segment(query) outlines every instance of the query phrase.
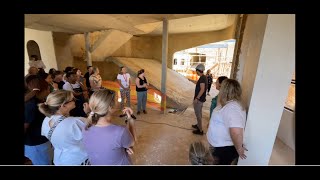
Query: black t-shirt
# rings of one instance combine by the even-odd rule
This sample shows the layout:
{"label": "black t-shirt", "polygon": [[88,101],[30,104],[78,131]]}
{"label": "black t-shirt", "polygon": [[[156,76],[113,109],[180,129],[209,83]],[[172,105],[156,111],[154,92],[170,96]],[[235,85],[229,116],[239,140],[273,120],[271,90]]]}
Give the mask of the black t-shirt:
{"label": "black t-shirt", "polygon": [[84,77],[86,80],[86,86],[89,88],[91,88],[89,80],[90,74],[89,76],[89,72],[86,72],[84,76]]}
{"label": "black t-shirt", "polygon": [[212,82],[212,80],[213,78],[211,73],[210,75],[205,76],[207,77],[208,84],[210,84],[211,86]]}
{"label": "black t-shirt", "polygon": [[[145,83],[147,83],[147,81],[145,77],[144,76],[144,80],[140,79],[142,78],[136,77],[139,78],[139,84],[142,85]],[[143,87],[144,88],[138,88],[136,84],[136,91],[139,92],[143,91],[147,91],[147,88]]]}
{"label": "black t-shirt", "polygon": [[63,89],[63,85],[66,83],[63,81],[57,82],[53,81],[53,82],[58,84],[58,89]]}
{"label": "black t-shirt", "polygon": [[201,97],[200,96],[200,101],[203,102],[207,101],[206,100],[206,91],[208,87],[208,84],[207,79],[205,75],[202,75],[199,79],[196,84],[195,94],[194,99],[198,96],[198,94],[200,91],[200,83],[205,83],[205,89]]}
{"label": "black t-shirt", "polygon": [[33,146],[42,144],[47,142],[48,140],[47,138],[41,135],[41,131],[42,123],[45,117],[38,109],[37,103],[38,105],[39,101],[34,97],[33,98],[26,102],[25,105],[25,110],[24,114],[25,118],[25,123],[29,123],[29,126],[25,134],[25,140],[24,144],[26,145]]}

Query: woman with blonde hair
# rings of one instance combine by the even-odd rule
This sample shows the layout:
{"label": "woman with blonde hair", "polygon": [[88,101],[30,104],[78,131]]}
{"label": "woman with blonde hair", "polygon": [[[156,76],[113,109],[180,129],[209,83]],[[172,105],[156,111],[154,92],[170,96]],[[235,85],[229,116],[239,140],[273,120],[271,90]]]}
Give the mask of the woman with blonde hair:
{"label": "woman with blonde hair", "polygon": [[211,165],[213,164],[213,160],[211,156],[209,151],[208,150],[201,141],[196,141],[191,144],[189,150],[189,160],[192,165]]}
{"label": "woman with blonde hair", "polygon": [[239,82],[233,79],[225,79],[222,83],[219,93],[217,107],[213,110],[212,115],[209,122],[209,126],[207,134],[207,138],[210,145],[210,149],[215,162],[220,165],[231,165],[232,161],[233,161],[239,157],[242,159],[246,159],[245,150],[246,150],[243,144],[243,133],[245,125],[246,119],[246,112],[241,99],[242,91]]}
{"label": "woman with blonde hair", "polygon": [[84,165],[88,164],[88,156],[83,146],[82,139],[82,130],[85,126],[86,118],[76,117],[69,117],[69,111],[75,108],[75,100],[73,95],[71,91],[62,90],[58,90],[53,92],[49,95],[44,103],[39,104],[39,109],[46,117],[43,122],[41,131],[43,136],[47,137],[53,145],[54,149],[54,161],[53,161],[55,165]]}
{"label": "woman with blonde hair", "polygon": [[113,113],[114,99],[115,92],[105,89],[102,90],[99,90],[93,93],[89,100],[89,104],[85,104],[85,108],[89,113],[87,126],[83,132],[83,138],[84,146],[89,156],[90,163],[93,165],[131,165],[132,163],[129,154],[132,154],[133,152],[131,148],[134,144],[135,135],[134,130],[134,122],[131,116],[133,112],[129,107],[124,108],[123,113],[126,113],[128,120],[127,127],[113,124],[111,121],[111,114]]}
{"label": "woman with blonde hair", "polygon": [[102,84],[102,79],[99,73],[100,73],[99,70],[99,68],[97,67],[93,67],[92,74],[89,78],[90,85],[91,89],[91,94],[95,91],[99,90],[100,88],[101,90]]}

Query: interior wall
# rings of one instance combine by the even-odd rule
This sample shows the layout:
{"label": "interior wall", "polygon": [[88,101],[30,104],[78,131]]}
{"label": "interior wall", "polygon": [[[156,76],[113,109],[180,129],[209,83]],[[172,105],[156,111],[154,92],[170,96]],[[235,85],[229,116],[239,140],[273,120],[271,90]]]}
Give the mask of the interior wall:
{"label": "interior wall", "polygon": [[24,42],[25,48],[25,62],[24,60],[25,68],[25,76],[28,72],[29,66],[29,58],[27,48],[27,43],[29,40],[33,40],[38,44],[41,55],[42,60],[46,67],[45,71],[48,72],[50,68],[57,68],[57,62],[54,47],[52,32],[48,31],[42,31],[25,28],[25,38]]}
{"label": "interior wall", "polygon": [[249,107],[254,83],[256,77],[257,69],[259,61],[261,49],[263,42],[264,36],[268,15],[264,14],[250,14],[247,18],[241,46],[241,52],[239,56],[239,62],[240,66],[237,78],[243,88],[243,99],[247,107]]}
{"label": "interior wall", "polygon": [[[291,83],[295,65],[295,15],[289,14],[269,14],[267,20],[265,31],[257,68],[250,103],[244,135],[244,144],[248,150],[246,152],[247,158],[243,160],[239,159],[238,165],[268,165],[271,155],[278,130],[286,99],[288,95],[288,90]],[[251,88],[253,87],[242,87],[245,88]],[[246,81],[244,77],[242,81]]]}
{"label": "interior wall", "polygon": [[295,151],[295,117],[294,113],[286,109],[284,109],[283,112],[280,122],[279,128],[278,130],[277,137],[284,143],[288,146]]}

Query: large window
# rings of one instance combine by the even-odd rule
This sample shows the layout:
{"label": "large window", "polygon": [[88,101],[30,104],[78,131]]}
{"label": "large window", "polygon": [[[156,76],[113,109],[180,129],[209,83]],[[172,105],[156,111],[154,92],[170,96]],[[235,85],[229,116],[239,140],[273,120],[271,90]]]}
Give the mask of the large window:
{"label": "large window", "polygon": [[286,98],[285,108],[291,111],[294,111],[295,109],[295,74],[294,72],[292,79],[291,84],[289,88],[287,99]]}

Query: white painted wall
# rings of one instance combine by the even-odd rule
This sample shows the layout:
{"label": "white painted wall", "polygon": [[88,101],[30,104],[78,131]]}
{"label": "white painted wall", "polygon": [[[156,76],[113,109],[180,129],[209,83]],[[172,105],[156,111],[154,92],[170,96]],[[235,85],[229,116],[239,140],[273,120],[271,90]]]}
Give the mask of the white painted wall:
{"label": "white painted wall", "polygon": [[252,93],[244,137],[245,138],[244,143],[248,150],[246,153],[247,159],[243,160],[239,159],[239,165],[268,165],[282,114],[295,65],[295,15],[275,14],[270,14],[268,17],[262,46],[255,80]]}
{"label": "white painted wall", "polygon": [[28,72],[29,66],[29,58],[27,48],[27,43],[29,40],[33,40],[38,44],[40,51],[42,60],[44,63],[46,67],[45,71],[48,72],[50,68],[56,68],[57,70],[57,63],[54,49],[54,45],[51,31],[42,31],[25,28],[25,63],[25,76]]}
{"label": "white painted wall", "polygon": [[283,112],[280,123],[278,131],[277,136],[279,139],[293,150],[295,151],[295,118],[294,113],[288,110],[284,109]]}

